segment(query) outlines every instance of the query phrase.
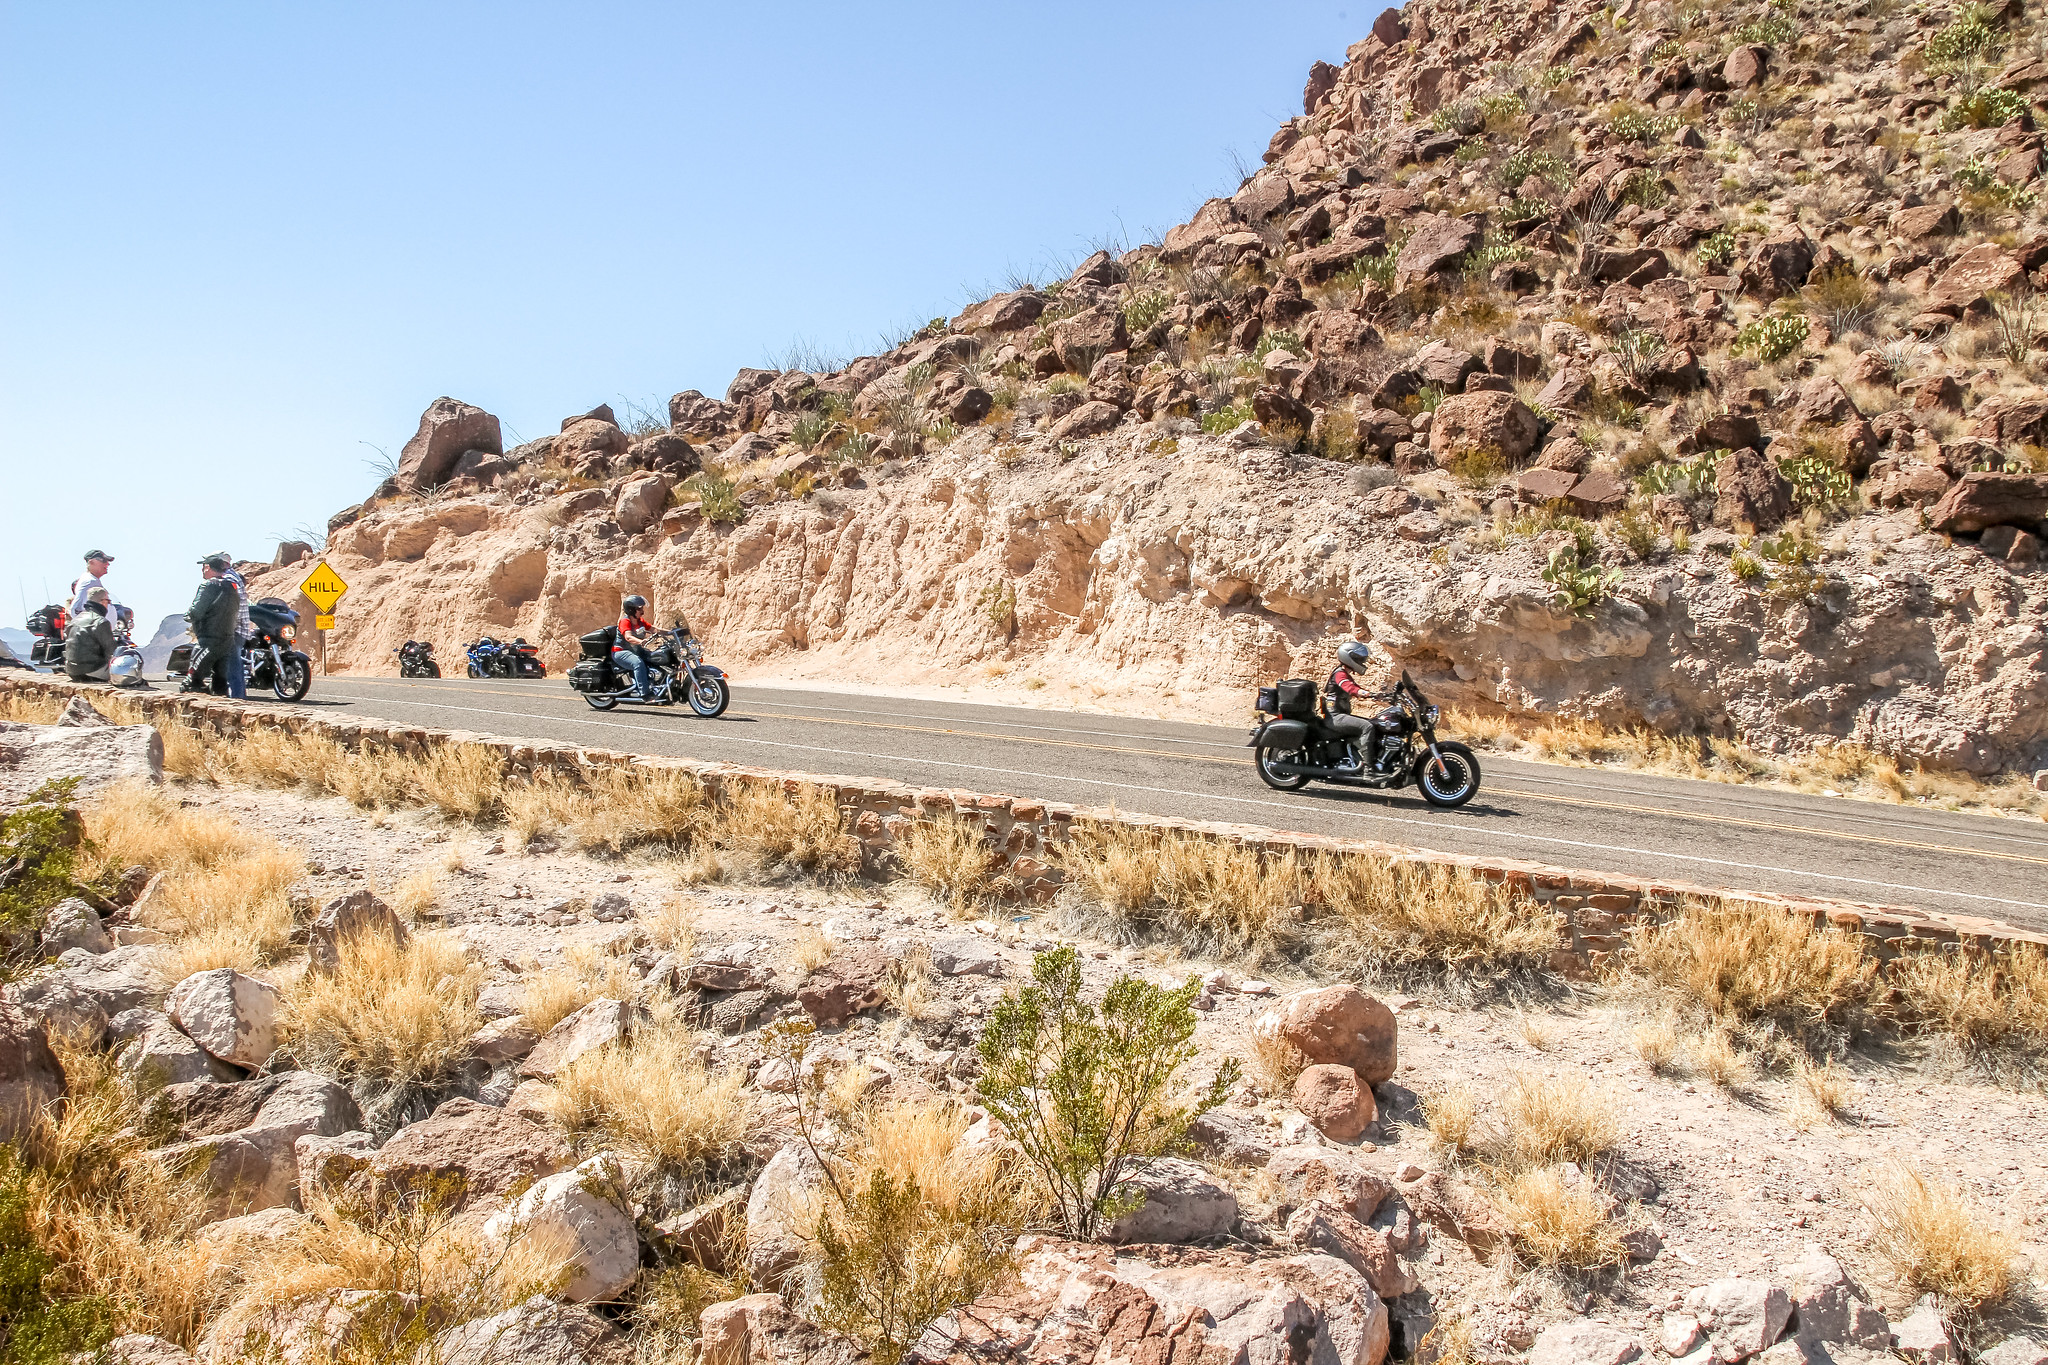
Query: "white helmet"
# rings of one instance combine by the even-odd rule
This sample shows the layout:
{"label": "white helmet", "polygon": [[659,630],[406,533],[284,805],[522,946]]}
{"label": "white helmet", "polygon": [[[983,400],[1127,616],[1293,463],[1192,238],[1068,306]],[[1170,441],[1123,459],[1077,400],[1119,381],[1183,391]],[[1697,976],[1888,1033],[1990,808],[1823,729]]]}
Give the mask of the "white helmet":
{"label": "white helmet", "polygon": [[1349,670],[1356,672],[1365,668],[1370,658],[1370,647],[1365,643],[1354,639],[1345,641],[1337,647],[1337,655],[1339,662]]}

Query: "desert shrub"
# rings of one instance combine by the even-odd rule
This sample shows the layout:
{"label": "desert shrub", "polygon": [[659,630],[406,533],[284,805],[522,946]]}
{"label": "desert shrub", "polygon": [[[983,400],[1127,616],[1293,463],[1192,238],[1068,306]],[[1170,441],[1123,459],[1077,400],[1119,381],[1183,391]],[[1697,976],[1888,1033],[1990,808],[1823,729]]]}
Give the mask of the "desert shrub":
{"label": "desert shrub", "polygon": [[1703,453],[1686,461],[1660,462],[1644,470],[1636,480],[1637,490],[1645,494],[1674,493],[1686,497],[1696,497],[1714,488],[1719,460],[1726,456],[1727,451],[1719,449]]}
{"label": "desert shrub", "polygon": [[2022,287],[2012,291],[1994,291],[1991,297],[1994,313],[1994,335],[1999,353],[2010,363],[2017,365],[2025,361],[2033,345],[2033,338],[2040,329],[2042,314],[2038,299],[2031,289]]}
{"label": "desert shrub", "polygon": [[1639,168],[1629,174],[1616,198],[1619,204],[1633,204],[1642,209],[1648,210],[1660,207],[1669,201],[1670,194],[1663,181],[1655,172],[1645,168]]}
{"label": "desert shrub", "polygon": [[1565,1162],[1585,1164],[1613,1147],[1620,1137],[1620,1123],[1612,1103],[1581,1079],[1570,1077],[1549,1078],[1525,1071],[1517,1074],[1503,1101],[1497,1150],[1499,1158],[1517,1170]]}
{"label": "desert shrub", "polygon": [[570,1135],[592,1134],[607,1147],[649,1162],[663,1178],[692,1181],[740,1156],[751,1125],[751,1112],[742,1087],[745,1076],[735,1069],[713,1073],[696,1051],[696,1037],[672,1023],[637,1028],[629,1041],[579,1056],[556,1079],[546,1102],[552,1117]]}
{"label": "desert shrub", "polygon": [[1720,1021],[1734,1025],[1765,1019],[1795,1030],[1845,1025],[1869,997],[1875,966],[1854,936],[1780,909],[1731,901],[1692,901],[1667,922],[1635,930],[1636,966],[1644,975]]}
{"label": "desert shrub", "polygon": [[1736,351],[1749,353],[1767,363],[1781,359],[1799,349],[1807,339],[1810,329],[1806,317],[1791,313],[1774,313],[1758,319],[1740,329],[1732,347]]}
{"label": "desert shrub", "polygon": [[814,449],[833,425],[833,419],[822,412],[805,412],[798,416],[791,426],[790,440],[800,448],[806,450]]}
{"label": "desert shrub", "polygon": [[1972,5],[1963,8],[1950,23],[1931,37],[1925,45],[1924,56],[1926,63],[1932,66],[1956,66],[1985,56],[1998,45],[1999,35],[1980,6]]}
{"label": "desert shrub", "polygon": [[1765,576],[1766,571],[1762,561],[1754,554],[1747,550],[1739,549],[1730,555],[1730,570],[1739,581],[1752,582]]}
{"label": "desert shrub", "polygon": [[464,955],[459,940],[439,934],[416,934],[402,947],[386,934],[365,933],[342,943],[337,968],[331,972],[309,971],[290,984],[285,993],[285,1043],[300,1064],[346,1080],[363,1106],[366,1122],[385,1131],[396,1125],[408,1102],[452,1084],[469,1055],[469,1039],[485,1022],[475,1007],[482,971]]}
{"label": "desert shrub", "polygon": [[1124,1182],[1144,1161],[1180,1150],[1192,1120],[1222,1102],[1240,1075],[1235,1059],[1226,1060],[1206,1086],[1182,1095],[1179,1073],[1195,1057],[1193,1000],[1200,986],[1194,979],[1171,991],[1126,975],[1115,978],[1097,1007],[1082,1000],[1080,957],[1069,945],[1036,956],[1031,984],[998,1005],[978,1046],[984,1070],[977,1089],[984,1107],[1004,1126],[1045,1187],[1054,1218],[1070,1236],[1086,1241],[1135,1204]]}
{"label": "desert shrub", "polygon": [[859,868],[859,843],[846,831],[832,791],[808,784],[787,795],[783,790],[750,783],[731,796],[720,812],[715,836],[719,844],[747,854],[763,870],[789,869],[816,875],[846,874]]}
{"label": "desert shrub", "polygon": [[1477,102],[1479,115],[1487,130],[1496,133],[1505,132],[1527,115],[1527,103],[1517,91],[1508,90],[1483,96]]}
{"label": "desert shrub", "polygon": [[1875,1226],[1870,1247],[1908,1296],[1934,1295],[1946,1316],[1965,1325],[2009,1300],[2021,1282],[2017,1272],[2020,1242],[2009,1230],[1991,1222],[1975,1209],[1963,1189],[1941,1178],[1930,1178],[1900,1163],[1884,1169],[1865,1199]]}
{"label": "desert shrub", "polygon": [[1809,310],[1823,319],[1838,336],[1867,329],[1876,313],[1879,300],[1872,286],[1851,267],[1842,266],[1806,286],[1805,295]]}
{"label": "desert shrub", "polygon": [[[1779,469],[1790,485],[1794,499],[1801,505],[1827,508],[1847,505],[1853,494],[1853,480],[1847,469],[1827,452],[1813,451],[1781,461]],[[1766,557],[1783,560],[1781,555],[1768,550],[1762,550]]]}
{"label": "desert shrub", "polygon": [[1161,834],[1127,825],[1077,825],[1058,859],[1083,899],[1100,909],[1110,932],[1123,935],[1158,934],[1196,951],[1255,958],[1291,944],[1297,931],[1287,910],[1300,901],[1299,863],[1291,854],[1273,858],[1240,844],[1169,832]]}
{"label": "desert shrub", "polygon": [[1421,865],[1363,854],[1319,855],[1311,866],[1308,893],[1318,905],[1327,948],[1346,960],[1475,968],[1535,967],[1557,946],[1556,930],[1545,911],[1511,887],[1447,867]]}
{"label": "desert shrub", "polygon": [[1943,114],[1941,125],[1943,131],[1953,131],[1964,128],[1977,129],[1998,127],[2025,113],[2028,108],[2026,97],[2018,92],[1995,86],[1984,86],[1959,98]]}
{"label": "desert shrub", "polygon": [[1906,956],[1889,966],[1886,979],[1900,993],[1902,1013],[1912,1022],[1938,1027],[1972,1057],[1989,1058],[2005,1052],[2033,1053],[2048,1047],[2048,955],[2036,947],[2021,945],[1997,954],[1928,950]]}
{"label": "desert shrub", "polygon": [[1124,305],[1123,312],[1128,332],[1135,338],[1151,328],[1172,306],[1174,297],[1169,291],[1149,289],[1133,293]]}
{"label": "desert shrub", "polygon": [[1620,141],[1650,144],[1669,137],[1678,130],[1679,121],[1676,115],[1653,115],[1634,108],[1622,108],[1610,116],[1607,127],[1610,135]]}
{"label": "desert shrub", "polygon": [[1672,1071],[1678,1056],[1678,1034],[1669,1022],[1657,1022],[1636,1027],[1632,1032],[1631,1045],[1653,1074],[1664,1075]]}
{"label": "desert shrub", "polygon": [[1620,569],[1604,567],[1600,563],[1597,546],[1589,536],[1582,536],[1572,543],[1553,546],[1542,574],[1543,579],[1553,585],[1552,606],[1580,617],[1590,615],[1600,602],[1609,597],[1625,576]]}
{"label": "desert shrub", "polygon": [[1660,538],[1660,530],[1655,520],[1639,508],[1632,507],[1625,510],[1615,519],[1613,526],[1616,536],[1628,550],[1639,558],[1646,558],[1657,550]]}
{"label": "desert shrub", "polygon": [[1422,1097],[1422,1108],[1424,1119],[1433,1141],[1443,1150],[1454,1155],[1460,1155],[1473,1151],[1479,1136],[1477,1124],[1478,1106],[1477,1095],[1466,1085],[1452,1085]]}
{"label": "desert shrub", "polygon": [[744,519],[746,509],[739,503],[737,487],[731,480],[707,470],[693,476],[681,486],[695,492],[698,497],[701,514],[708,520],[716,523],[735,524]]}
{"label": "desert shrub", "polygon": [[110,1306],[96,1297],[75,1298],[61,1295],[62,1276],[58,1261],[34,1236],[30,1219],[39,1202],[28,1171],[11,1146],[0,1144],[0,1339],[7,1360],[28,1365],[56,1365],[77,1352],[94,1352],[113,1335]]}
{"label": "desert shrub", "polygon": [[982,826],[956,817],[915,823],[901,842],[900,854],[913,880],[941,902],[955,916],[965,915],[988,895],[999,874],[1001,862],[998,850],[991,846]]}
{"label": "desert shrub", "polygon": [[1263,362],[1268,354],[1276,350],[1283,350],[1298,357],[1307,355],[1307,348],[1298,333],[1288,329],[1274,329],[1263,332],[1252,353],[1252,360]]}
{"label": "desert shrub", "polygon": [[1466,488],[1479,489],[1491,488],[1507,475],[1508,465],[1500,451],[1493,447],[1465,446],[1457,449],[1446,459],[1444,468]]}
{"label": "desert shrub", "polygon": [[1795,15],[1774,4],[1766,8],[1764,16],[1737,27],[1733,36],[1738,44],[1754,44],[1774,47],[1790,42],[1799,34]]}
{"label": "desert shrub", "polygon": [[628,962],[614,954],[603,953],[587,945],[573,945],[566,955],[565,966],[532,973],[522,979],[520,1017],[538,1033],[544,1035],[567,1017],[599,998],[630,999],[637,987]]}
{"label": "desert shrub", "polygon": [[1609,1196],[1583,1174],[1570,1180],[1556,1167],[1525,1170],[1506,1179],[1494,1194],[1494,1202],[1512,1234],[1516,1255],[1544,1268],[1584,1270],[1621,1264],[1626,1258],[1625,1227],[1609,1219]]}
{"label": "desert shrub", "polygon": [[79,782],[73,778],[43,783],[18,807],[0,819],[0,867],[8,868],[8,875],[0,881],[0,927],[17,932],[36,929],[47,910],[73,893],[80,829],[69,807]]}
{"label": "desert shrub", "polygon": [[1539,78],[1539,82],[1545,89],[1555,89],[1571,81],[1576,74],[1574,66],[1570,64],[1556,64],[1545,69]]}

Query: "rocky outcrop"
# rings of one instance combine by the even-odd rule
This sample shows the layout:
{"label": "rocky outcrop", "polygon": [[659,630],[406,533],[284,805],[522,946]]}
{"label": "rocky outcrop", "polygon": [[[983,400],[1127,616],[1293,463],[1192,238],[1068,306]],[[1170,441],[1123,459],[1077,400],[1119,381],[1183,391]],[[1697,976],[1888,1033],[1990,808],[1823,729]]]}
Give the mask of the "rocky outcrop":
{"label": "rocky outcrop", "polygon": [[395,478],[397,488],[403,492],[415,492],[433,488],[448,480],[463,453],[477,450],[489,454],[502,454],[503,446],[499,419],[481,409],[446,396],[435,399],[422,414],[417,431],[402,449]]}
{"label": "rocky outcrop", "polygon": [[0,1142],[15,1143],[27,1136],[38,1111],[54,1110],[65,1095],[65,1080],[43,1024],[16,1005],[0,1002]]}
{"label": "rocky outcrop", "polygon": [[87,796],[108,785],[124,781],[161,782],[165,754],[161,736],[151,726],[50,726],[0,720],[0,807],[20,801],[47,782],[62,778],[79,778],[77,796]]}

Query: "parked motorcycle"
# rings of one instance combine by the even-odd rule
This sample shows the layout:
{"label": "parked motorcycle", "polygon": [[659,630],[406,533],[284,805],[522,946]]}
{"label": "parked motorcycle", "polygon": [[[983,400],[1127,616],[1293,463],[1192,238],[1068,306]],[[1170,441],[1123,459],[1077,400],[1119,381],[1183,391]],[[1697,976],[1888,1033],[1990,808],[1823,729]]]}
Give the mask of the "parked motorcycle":
{"label": "parked motorcycle", "polygon": [[27,663],[34,667],[43,668],[62,668],[64,641],[70,620],[68,609],[61,604],[50,604],[39,609],[28,617],[26,625],[33,638]]}
{"label": "parked motorcycle", "polygon": [[1480,788],[1480,766],[1471,749],[1459,742],[1438,740],[1435,729],[1440,709],[1426,699],[1404,669],[1395,691],[1396,718],[1368,719],[1369,730],[1356,742],[1330,728],[1320,706],[1317,685],[1309,679],[1288,679],[1258,691],[1257,710],[1272,717],[1254,728],[1248,746],[1255,749],[1255,765],[1263,782],[1277,791],[1298,791],[1317,780],[1345,786],[1390,789],[1415,783],[1427,804],[1451,809],[1469,802]]}
{"label": "parked motorcycle", "polygon": [[714,718],[722,714],[730,703],[730,688],[723,670],[703,662],[701,644],[679,620],[672,628],[651,632],[661,642],[647,647],[649,702],[636,695],[632,671],[617,667],[611,659],[617,627],[608,627],[579,637],[580,660],[568,670],[568,680],[594,710],[610,710],[622,701],[636,704],[669,705],[685,702],[698,717]]}
{"label": "parked motorcycle", "polygon": [[433,646],[427,642],[409,640],[395,652],[399,657],[400,676],[406,678],[441,678],[441,670],[437,660],[433,659]]}
{"label": "parked motorcycle", "polygon": [[[310,689],[311,659],[295,647],[296,629],[300,615],[281,598],[261,598],[249,604],[252,632],[243,649],[248,689],[270,688],[280,700],[291,702],[302,700]],[[184,642],[174,648],[167,665],[166,680],[180,679],[189,674],[196,643]]]}
{"label": "parked motorcycle", "polygon": [[538,678],[546,676],[546,671],[538,657],[538,648],[517,637],[509,645],[486,635],[474,643],[463,646],[468,662],[468,676],[472,678],[500,677],[507,678]]}

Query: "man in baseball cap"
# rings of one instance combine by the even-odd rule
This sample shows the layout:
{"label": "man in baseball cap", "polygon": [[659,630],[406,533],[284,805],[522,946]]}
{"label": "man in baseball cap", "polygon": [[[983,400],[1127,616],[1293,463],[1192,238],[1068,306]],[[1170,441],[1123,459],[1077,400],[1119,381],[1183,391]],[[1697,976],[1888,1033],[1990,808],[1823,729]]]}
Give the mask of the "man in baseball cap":
{"label": "man in baseball cap", "polygon": [[[70,606],[70,614],[75,617],[84,610],[89,592],[94,588],[103,587],[102,577],[109,569],[115,557],[102,550],[95,549],[86,553],[84,557],[87,572],[72,584],[73,596]],[[109,596],[109,604],[115,601]]]}

